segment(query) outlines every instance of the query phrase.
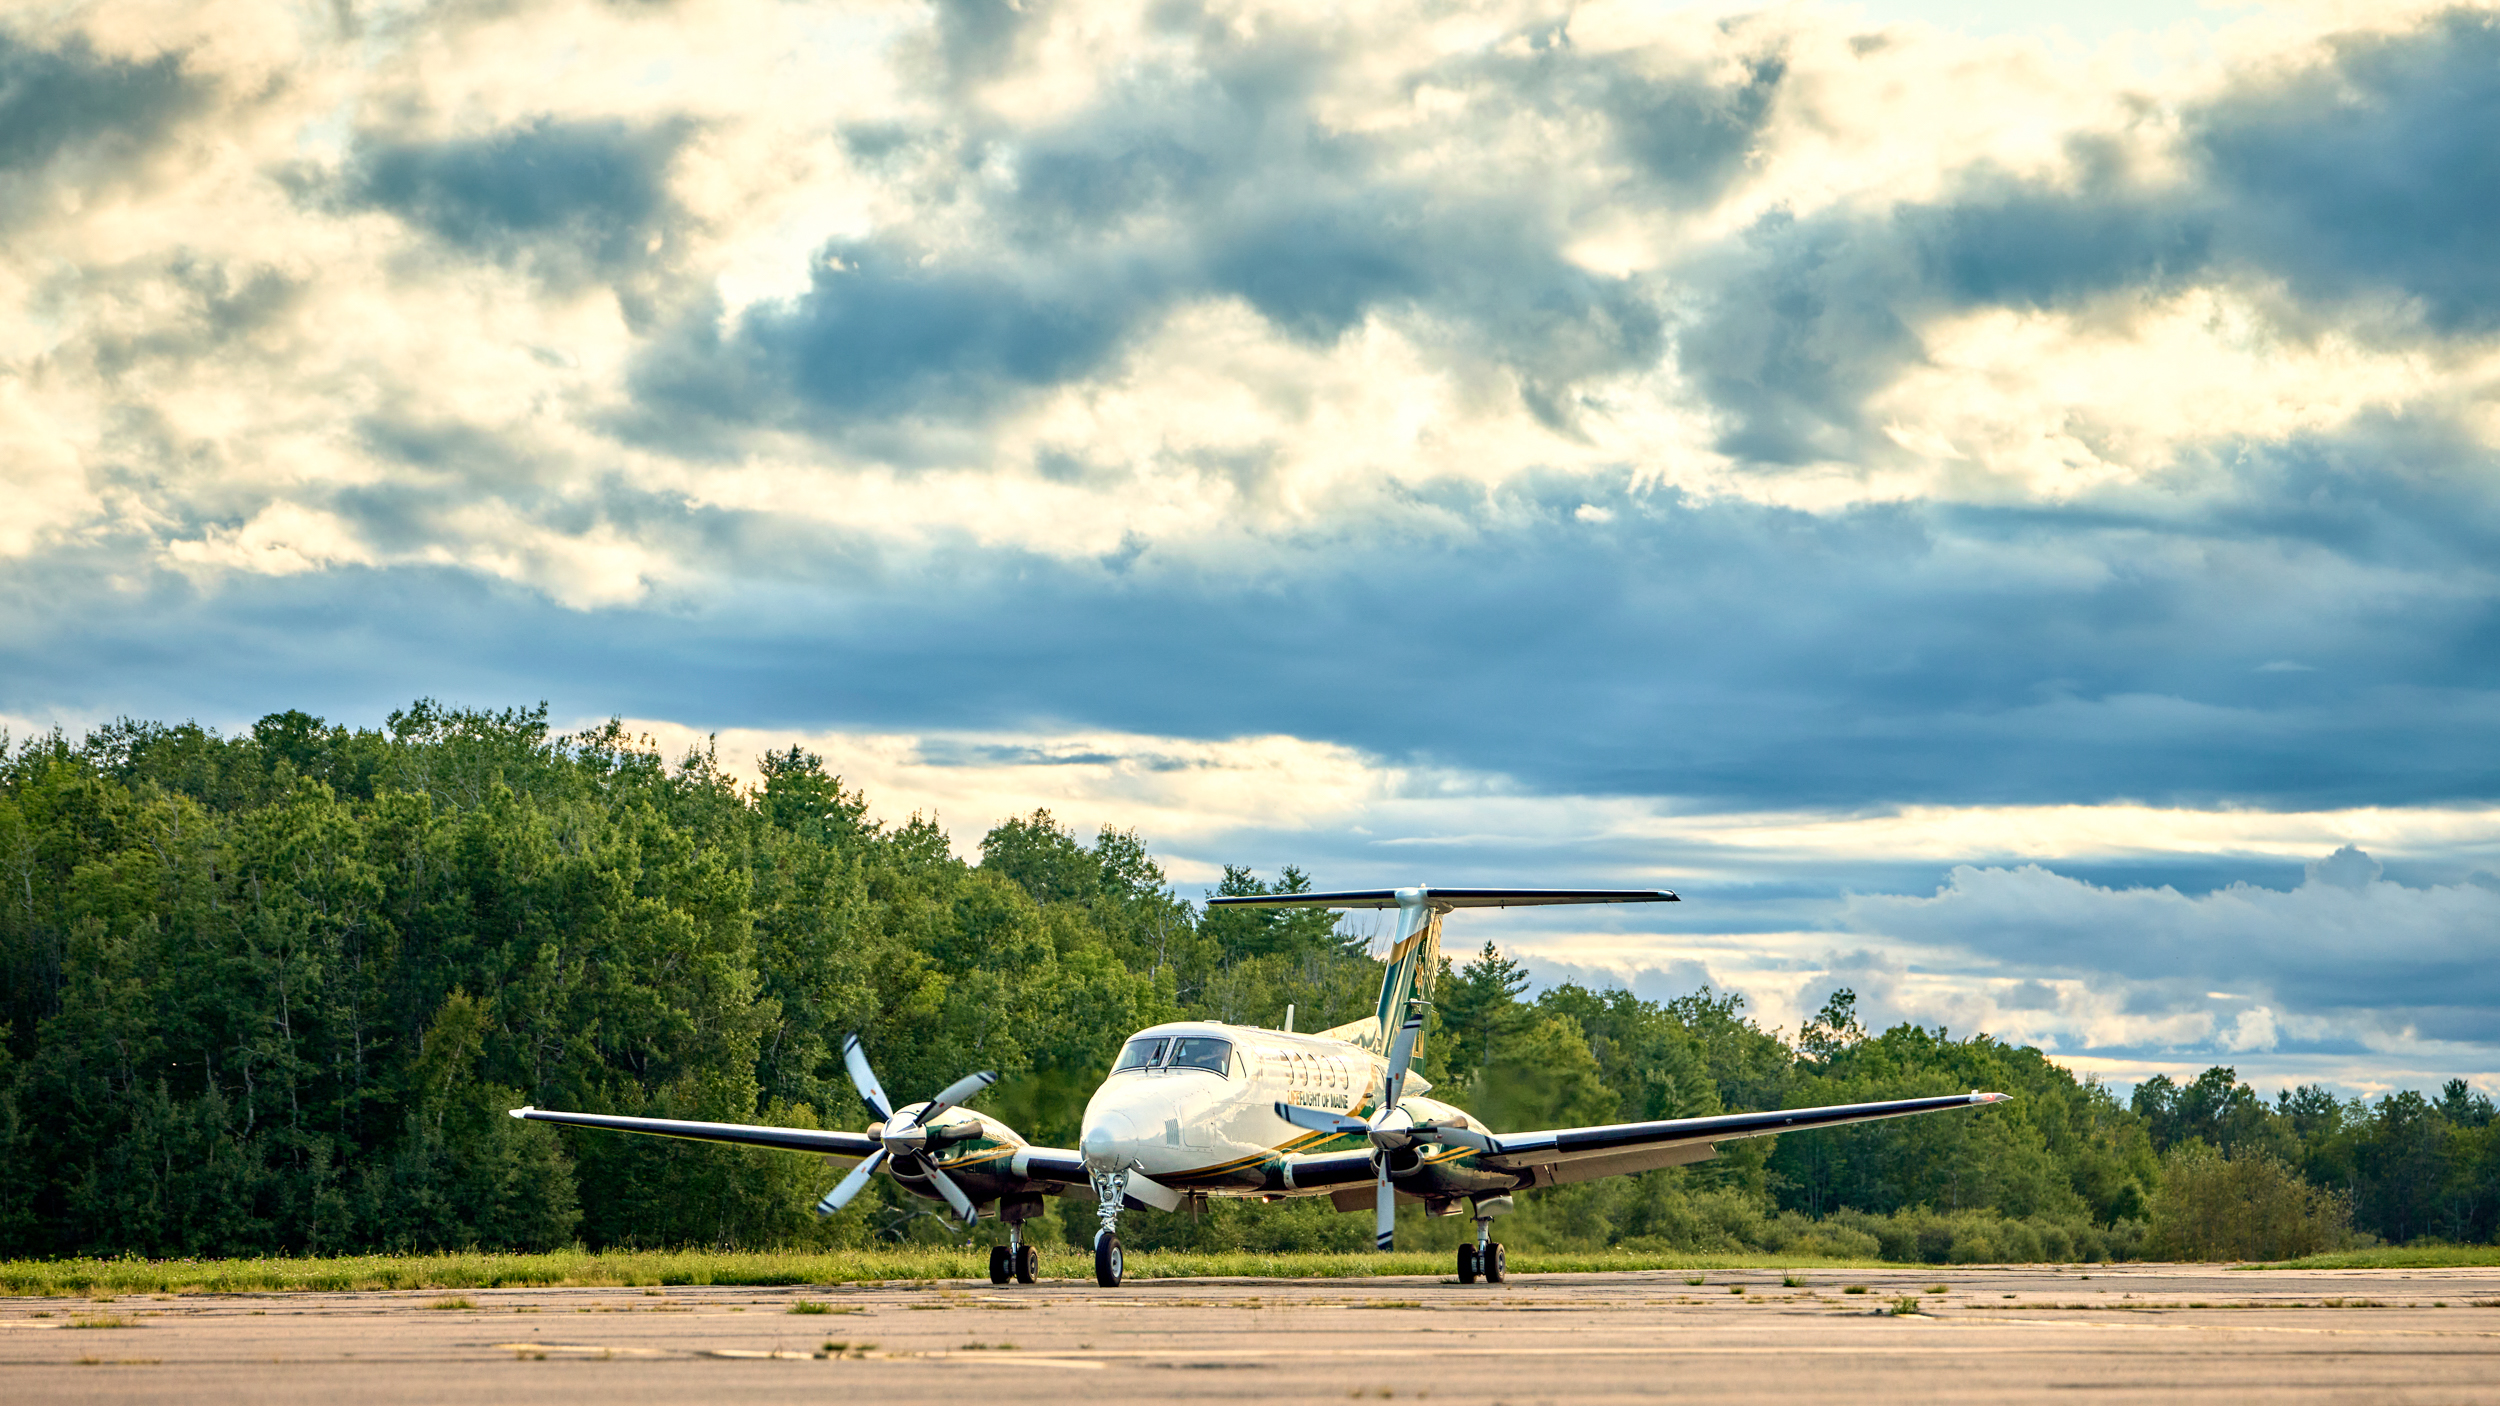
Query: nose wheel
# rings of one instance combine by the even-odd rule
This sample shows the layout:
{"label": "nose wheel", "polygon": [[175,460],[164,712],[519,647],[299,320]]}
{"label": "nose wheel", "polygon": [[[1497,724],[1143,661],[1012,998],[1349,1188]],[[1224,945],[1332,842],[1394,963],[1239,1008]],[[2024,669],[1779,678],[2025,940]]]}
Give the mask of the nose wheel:
{"label": "nose wheel", "polygon": [[1106,1229],[1098,1233],[1094,1243],[1095,1267],[1098,1285],[1107,1288],[1119,1287],[1124,1277],[1124,1256],[1116,1233]]}

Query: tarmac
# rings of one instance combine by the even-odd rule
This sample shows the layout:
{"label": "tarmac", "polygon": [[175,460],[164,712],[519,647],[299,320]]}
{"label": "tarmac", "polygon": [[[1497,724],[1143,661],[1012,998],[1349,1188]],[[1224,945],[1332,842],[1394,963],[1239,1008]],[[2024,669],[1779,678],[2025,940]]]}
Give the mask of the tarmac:
{"label": "tarmac", "polygon": [[1075,1280],[999,1288],[980,1281],[796,1288],[541,1289],[124,1297],[118,1300],[0,1297],[0,1402],[370,1403],[919,1402],[1012,1401],[1580,1403],[1811,1398],[1862,1401],[2500,1402],[2500,1269],[2273,1271],[2133,1264],[2118,1266],[1952,1266],[1520,1276],[1505,1284],[1461,1286],[1453,1278],[1137,1280],[1116,1291]]}

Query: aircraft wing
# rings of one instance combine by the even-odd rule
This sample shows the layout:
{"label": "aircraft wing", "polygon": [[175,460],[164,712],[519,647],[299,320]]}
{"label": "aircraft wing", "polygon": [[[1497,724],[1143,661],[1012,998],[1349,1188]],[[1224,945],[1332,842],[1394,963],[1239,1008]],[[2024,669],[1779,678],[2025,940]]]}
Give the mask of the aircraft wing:
{"label": "aircraft wing", "polygon": [[1209,907],[1313,907],[1343,909],[1400,907],[1402,899],[1421,897],[1421,901],[1442,909],[1662,902],[1680,901],[1675,893],[1665,890],[1586,890],[1430,887],[1406,890],[1391,889],[1209,897]]}
{"label": "aircraft wing", "polygon": [[2009,1100],[2008,1094],[1973,1091],[1969,1094],[1507,1134],[1491,1137],[1476,1159],[1481,1166],[1533,1175],[1538,1185],[1563,1184],[1705,1160],[1713,1157],[1718,1142],[1984,1105]]}
{"label": "aircraft wing", "polygon": [[848,1131],[804,1129],[543,1110],[531,1106],[508,1111],[512,1118],[699,1141],[813,1153],[851,1162],[865,1159],[879,1144],[862,1134]]}
{"label": "aircraft wing", "polygon": [[[525,1107],[508,1111],[512,1118],[673,1138],[819,1154],[839,1162],[857,1163],[880,1145],[862,1133],[554,1111]],[[1004,1157],[1016,1177],[1083,1188],[1090,1186],[1081,1152],[1021,1145]]]}

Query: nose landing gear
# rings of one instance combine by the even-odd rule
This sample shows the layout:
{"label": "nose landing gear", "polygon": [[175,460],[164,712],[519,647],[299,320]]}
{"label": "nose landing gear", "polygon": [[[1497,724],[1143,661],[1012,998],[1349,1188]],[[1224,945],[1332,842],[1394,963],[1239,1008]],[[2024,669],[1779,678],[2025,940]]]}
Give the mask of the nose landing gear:
{"label": "nose landing gear", "polygon": [[1124,1258],[1122,1248],[1115,1232],[1105,1229],[1098,1231],[1094,1244],[1095,1266],[1098,1286],[1109,1288],[1118,1287],[1124,1280]]}
{"label": "nose landing gear", "polygon": [[1117,1288],[1124,1279],[1124,1258],[1117,1234],[1117,1222],[1125,1201],[1128,1176],[1126,1168],[1112,1171],[1092,1170],[1090,1174],[1097,1196],[1100,1227],[1094,1240],[1095,1271],[1098,1285],[1105,1288]]}

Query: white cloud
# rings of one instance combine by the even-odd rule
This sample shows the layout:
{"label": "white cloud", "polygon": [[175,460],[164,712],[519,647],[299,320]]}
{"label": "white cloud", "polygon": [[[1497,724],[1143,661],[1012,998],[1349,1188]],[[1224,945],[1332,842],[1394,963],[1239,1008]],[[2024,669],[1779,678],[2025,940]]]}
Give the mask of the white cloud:
{"label": "white cloud", "polygon": [[265,507],[239,528],[210,527],[201,538],[169,542],[164,550],[169,559],[187,568],[235,570],[260,575],[290,575],[342,565],[371,563],[375,557],[347,524],[334,515],[282,502]]}
{"label": "white cloud", "polygon": [[[312,12],[266,0],[183,7],[128,0],[76,10],[24,32],[51,44],[81,33],[107,56],[175,52],[216,101],[124,185],[27,213],[0,268],[11,341],[0,369],[0,457],[13,503],[0,554],[107,528],[140,533],[188,570],[309,571],[381,560],[441,560],[532,585],[583,609],[635,599],[657,578],[700,587],[750,568],[640,523],[580,524],[580,505],[614,475],[745,513],[796,511],[907,545],[967,529],[982,542],[1081,557],[1140,541],[1168,554],[1225,553],[1236,538],[1363,521],[1374,532],[1466,529],[1508,486],[1562,470],[1605,484],[1822,510],[1897,498],[2056,501],[2145,478],[2199,445],[2333,429],[2364,410],[2437,404],[2472,424],[2500,364],[2281,328],[2251,290],[2198,286],[2128,315],[1979,308],[1914,327],[1924,354],[1868,405],[1899,451],[1890,458],[1749,473],[1712,448],[1720,413],[1664,361],[1526,385],[1516,349],[1464,314],[1504,272],[1448,266],[1443,289],[1380,301],[1340,340],[1291,337],[1233,297],[1176,293],[1100,367],[995,399],[976,424],[941,412],[840,444],[761,430],[699,455],[617,441],[610,417],[640,394],[630,376],[658,325],[712,288],[723,316],[800,297],[825,240],[870,238],[1045,280],[1092,275],[1027,229],[1007,195],[1026,156],[1089,143],[1128,161],[1157,101],[1189,121],[1235,120],[1210,94],[1242,55],[1298,44],[1305,94],[1242,93],[1311,136],[1247,151],[1221,178],[1273,202],[1312,182],[1308,140],[1360,141],[1352,180],[1433,193],[1426,228],[1474,218],[1528,255],[1576,262],[1675,316],[1718,251],[1760,220],[1945,198],[1968,169],[2053,183],[2071,177],[2080,140],[2117,142],[2156,173],[2179,133],[2143,115],[2211,97],[2244,72],[2314,57],[2327,17],[2222,27],[2216,59],[2143,79],[2120,53],[2064,54],[2037,42],[1897,27],[1868,49],[1861,18],[1806,6],[1722,19],[1614,4],[1340,12],[1295,5],[1220,6],[1203,34],[1159,23],[1142,3],[1058,4],[1012,20],[1008,62],[957,92],[940,81],[935,12],[897,4],[823,12],[752,0],[645,9],[571,1],[489,11],[380,11],[352,42]],[[413,141],[484,136],[534,121],[667,120],[691,124],[661,180],[683,224],[651,239],[667,261],[642,284],[556,288],[320,191],[306,152],[353,163],[357,130]],[[1706,106],[1775,61],[1778,82],[1726,186],[1695,205],[1661,196],[1627,155],[1599,97],[1628,82]],[[538,487],[494,514],[440,512],[392,519],[384,553],[325,494],[428,483],[363,432],[374,415],[460,427],[491,439]],[[1153,208],[1122,256],[1182,272],[1259,205]],[[289,293],[244,322],[218,299],[271,272]],[[269,545],[283,512],[333,515],[328,537]],[[1567,14],[1571,46],[1525,64],[1526,46]],[[115,495],[90,484],[138,461]],[[114,427],[144,404],[145,436]]]}

